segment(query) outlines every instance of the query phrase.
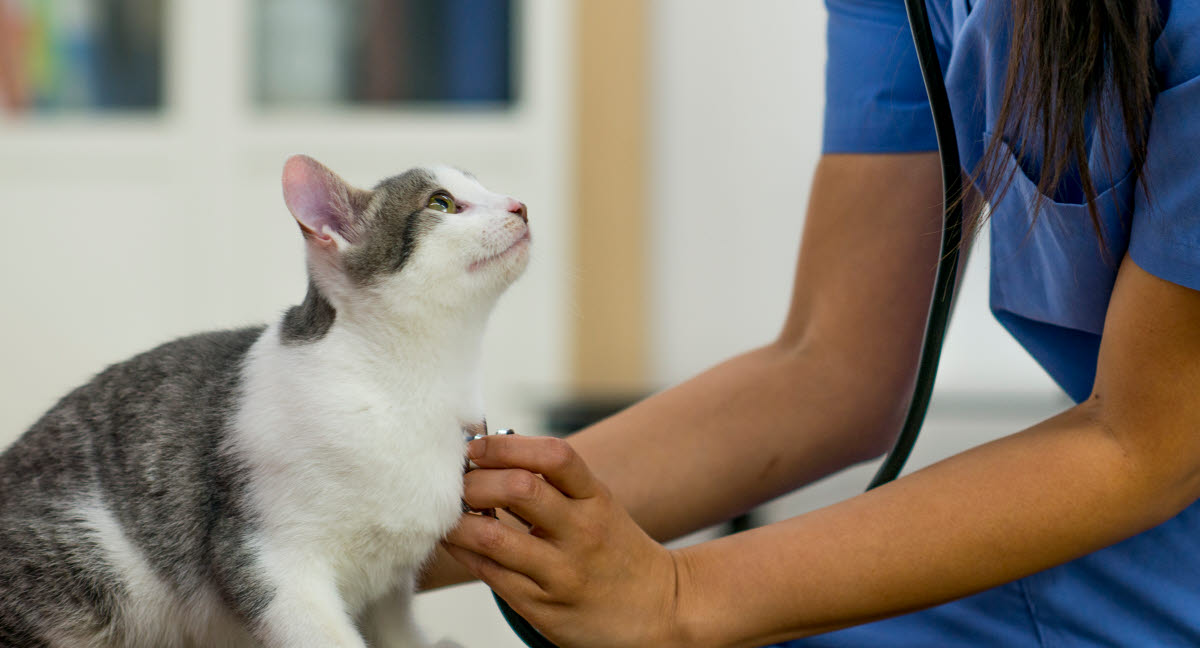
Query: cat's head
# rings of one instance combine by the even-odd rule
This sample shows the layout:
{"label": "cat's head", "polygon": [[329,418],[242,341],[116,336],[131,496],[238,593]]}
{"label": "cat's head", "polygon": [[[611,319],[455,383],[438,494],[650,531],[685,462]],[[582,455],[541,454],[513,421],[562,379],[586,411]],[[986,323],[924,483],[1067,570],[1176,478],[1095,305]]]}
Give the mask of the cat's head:
{"label": "cat's head", "polygon": [[470,174],[448,167],[415,168],[385,180],[369,191],[353,187],[311,157],[298,155],[288,159],[283,172],[283,196],[306,241],[310,279],[337,310],[383,305],[393,312],[423,311],[430,308],[454,311],[488,306],[524,270],[529,258],[530,233],[525,205],[510,197],[488,191]]}

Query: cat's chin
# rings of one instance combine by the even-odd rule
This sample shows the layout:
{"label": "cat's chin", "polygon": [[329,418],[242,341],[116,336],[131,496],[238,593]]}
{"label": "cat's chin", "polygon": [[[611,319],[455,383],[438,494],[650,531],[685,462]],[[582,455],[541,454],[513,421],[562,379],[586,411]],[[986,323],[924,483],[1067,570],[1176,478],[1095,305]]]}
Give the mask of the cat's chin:
{"label": "cat's chin", "polygon": [[468,271],[473,273],[487,270],[496,267],[509,265],[514,261],[520,261],[520,269],[524,268],[524,263],[528,258],[528,253],[531,242],[530,230],[526,228],[523,235],[502,252],[474,262],[470,264]]}

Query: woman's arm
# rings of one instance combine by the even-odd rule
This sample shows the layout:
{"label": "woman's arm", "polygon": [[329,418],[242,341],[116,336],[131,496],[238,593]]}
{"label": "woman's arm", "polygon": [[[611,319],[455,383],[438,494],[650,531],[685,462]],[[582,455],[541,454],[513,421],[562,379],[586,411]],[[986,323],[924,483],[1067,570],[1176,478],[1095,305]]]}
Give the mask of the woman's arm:
{"label": "woman's arm", "polygon": [[[569,438],[572,445],[648,533],[661,541],[731,518],[762,502],[850,465],[877,456],[890,444],[901,422],[914,374],[940,242],[941,170],[936,153],[877,155],[827,155],[821,159],[814,177],[788,317],[778,340],[724,362],[682,384],[658,394]],[[422,580],[426,589],[471,579],[459,564],[442,554],[433,562]]]}
{"label": "woman's arm", "polygon": [[1083,404],[1026,431],[953,457],[887,486],[811,514],[680,552],[680,615],[693,645],[758,645],[915,610],[995,586],[1097,550],[1164,522],[1200,496],[1200,293],[1153,277],[1127,259],[1122,265],[1107,316],[1093,396]]}

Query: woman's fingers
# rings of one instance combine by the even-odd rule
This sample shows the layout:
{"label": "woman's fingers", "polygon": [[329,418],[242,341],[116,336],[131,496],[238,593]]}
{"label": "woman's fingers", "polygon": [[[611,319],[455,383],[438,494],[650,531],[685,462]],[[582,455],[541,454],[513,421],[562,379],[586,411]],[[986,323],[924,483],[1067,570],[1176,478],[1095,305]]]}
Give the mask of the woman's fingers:
{"label": "woman's fingers", "polygon": [[481,469],[468,472],[464,477],[464,488],[463,499],[472,509],[506,509],[525,523],[544,530],[560,529],[569,522],[571,501],[551,484],[524,469]]}
{"label": "woman's fingers", "polygon": [[[492,518],[478,515],[463,515],[457,527],[448,534],[445,540],[447,550],[477,576],[492,586],[492,580],[512,586],[511,579],[503,575],[500,570],[518,575],[534,584],[546,581],[550,571],[549,561],[545,558],[553,552],[545,540],[510,527]],[[464,550],[471,555],[462,554]]]}
{"label": "woman's fingers", "polygon": [[510,597],[531,598],[538,596],[541,590],[539,585],[526,575],[509,569],[487,557],[451,543],[447,540],[442,545],[449,554],[467,568],[469,572],[497,592]]}
{"label": "woman's fingers", "polygon": [[469,445],[469,456],[480,468],[519,468],[541,475],[556,488],[568,497],[576,499],[590,498],[599,493],[601,487],[586,465],[570,445],[560,439],[549,437],[524,437],[513,435],[493,435],[472,441]]}
{"label": "woman's fingers", "polygon": [[447,551],[500,594],[511,606],[560,645],[603,648],[675,645],[678,573],[673,555],[645,533],[594,476],[571,447],[559,439],[497,436],[472,441],[469,454],[479,468],[464,477],[464,501],[475,508],[507,508],[534,525],[526,532],[494,519],[465,514],[446,540]]}

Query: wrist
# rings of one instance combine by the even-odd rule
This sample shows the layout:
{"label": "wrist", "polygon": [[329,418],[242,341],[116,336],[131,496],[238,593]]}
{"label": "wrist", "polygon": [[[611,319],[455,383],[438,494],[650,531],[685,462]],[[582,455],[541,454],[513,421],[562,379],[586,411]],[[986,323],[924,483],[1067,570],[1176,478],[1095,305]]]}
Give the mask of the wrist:
{"label": "wrist", "polygon": [[747,548],[738,541],[745,541],[745,533],[689,546],[672,552],[676,567],[675,628],[676,645],[694,648],[722,648],[763,646],[788,638],[786,633],[780,634],[771,632],[767,629],[776,625],[770,617],[771,600],[769,595],[764,598],[764,588],[770,588],[769,584],[747,585],[758,582],[751,574],[760,573],[759,566],[748,565],[738,559],[737,555],[746,553]]}
{"label": "wrist", "polygon": [[671,628],[672,646],[696,647],[713,645],[713,638],[705,633],[703,620],[704,616],[703,605],[695,584],[697,571],[694,563],[696,556],[685,548],[669,552],[674,565],[675,578],[674,601]]}

